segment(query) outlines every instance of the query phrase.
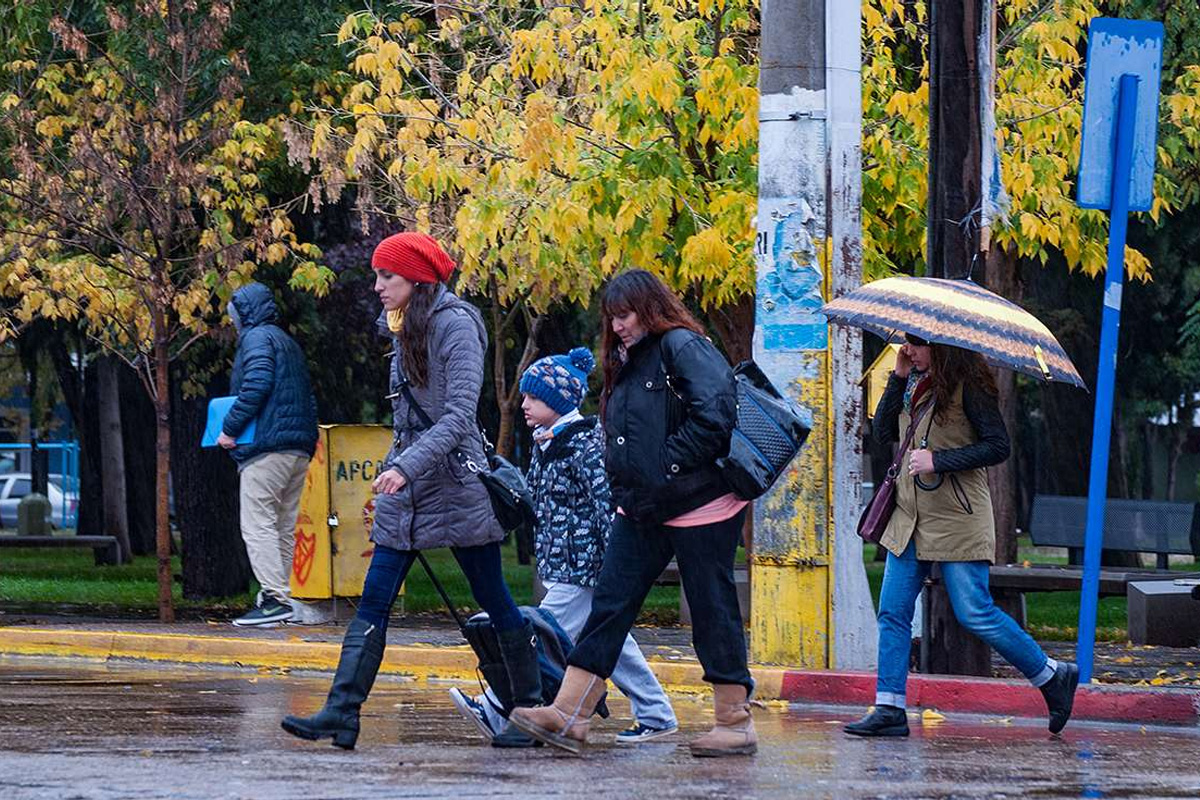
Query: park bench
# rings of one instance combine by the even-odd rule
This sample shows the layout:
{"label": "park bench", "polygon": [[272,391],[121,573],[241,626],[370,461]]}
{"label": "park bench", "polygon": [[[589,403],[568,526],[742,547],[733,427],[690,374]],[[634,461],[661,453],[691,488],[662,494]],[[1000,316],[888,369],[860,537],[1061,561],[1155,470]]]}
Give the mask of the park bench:
{"label": "park bench", "polygon": [[52,536],[16,535],[0,535],[0,547],[20,547],[24,548],[37,547],[66,548],[76,547],[91,548],[100,556],[102,563],[118,563],[118,544],[114,536],[92,535]]}
{"label": "park bench", "polygon": [[[1099,595],[1131,597],[1127,612],[1127,629],[1137,644],[1169,644],[1152,633],[1163,628],[1155,623],[1156,616],[1177,613],[1179,599],[1190,594],[1190,587],[1182,586],[1152,592],[1138,587],[1153,582],[1165,582],[1198,577],[1193,573],[1169,570],[1170,555],[1197,555],[1200,542],[1200,514],[1196,514],[1197,503],[1112,499],[1106,501],[1104,533],[1105,549],[1156,554],[1155,568],[1102,567],[1099,576]],[[1037,494],[1032,507],[1029,532],[1034,546],[1067,548],[1068,565],[1024,564],[995,565],[990,568],[989,585],[996,602],[1025,628],[1025,592],[1080,591],[1082,586],[1082,568],[1087,498]],[[923,593],[923,630],[930,631],[931,588],[937,584],[936,576],[927,581]],[[929,660],[924,640],[921,657],[923,671]]]}
{"label": "park bench", "polygon": [[[1102,567],[1100,575],[1100,596],[1126,596],[1129,583],[1140,581],[1167,580],[1186,577],[1183,573],[1169,571],[1169,556],[1174,555],[1198,555],[1196,545],[1200,543],[1197,530],[1200,520],[1194,503],[1116,499],[1105,502],[1104,546],[1108,549],[1157,555],[1155,569]],[[1082,584],[1082,556],[1086,523],[1086,498],[1037,494],[1034,500],[1030,521],[1030,535],[1034,546],[1067,547],[1069,565],[999,565],[991,567],[990,584],[993,590],[1020,592],[1045,591],[1078,591]]]}
{"label": "park bench", "polygon": [[[1170,555],[1200,555],[1200,519],[1194,503],[1120,499],[1111,499],[1106,501],[1105,512],[1104,543],[1110,549],[1157,554],[1157,569],[1168,569]],[[1034,499],[1030,523],[1030,534],[1035,545],[1067,547],[1071,564],[1082,564],[1087,498],[1038,494]]]}

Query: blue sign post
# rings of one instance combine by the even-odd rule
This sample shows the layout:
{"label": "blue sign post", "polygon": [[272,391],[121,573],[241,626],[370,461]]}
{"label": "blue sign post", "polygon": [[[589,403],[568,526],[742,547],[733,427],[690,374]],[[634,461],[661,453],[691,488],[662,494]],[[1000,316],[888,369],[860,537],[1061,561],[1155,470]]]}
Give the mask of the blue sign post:
{"label": "blue sign post", "polygon": [[1085,540],[1084,566],[1076,655],[1082,683],[1090,682],[1092,675],[1110,443],[1110,435],[1123,278],[1128,212],[1149,210],[1152,204],[1155,148],[1163,30],[1161,23],[1096,17],[1090,24],[1078,193],[1079,206],[1110,210],[1110,226],[1097,379]]}

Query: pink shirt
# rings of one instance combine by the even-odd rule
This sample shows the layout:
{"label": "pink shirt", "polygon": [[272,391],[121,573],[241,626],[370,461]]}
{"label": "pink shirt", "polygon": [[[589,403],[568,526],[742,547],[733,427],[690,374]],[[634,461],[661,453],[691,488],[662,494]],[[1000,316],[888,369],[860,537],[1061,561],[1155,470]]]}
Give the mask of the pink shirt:
{"label": "pink shirt", "polygon": [[739,498],[730,492],[700,507],[665,522],[665,526],[683,528],[704,526],[732,518],[748,505],[748,501]]}
{"label": "pink shirt", "polygon": [[[662,523],[666,526],[682,528],[703,526],[730,519],[748,505],[750,501],[742,500],[730,492],[700,507]],[[617,513],[625,516],[624,510],[618,506]]]}

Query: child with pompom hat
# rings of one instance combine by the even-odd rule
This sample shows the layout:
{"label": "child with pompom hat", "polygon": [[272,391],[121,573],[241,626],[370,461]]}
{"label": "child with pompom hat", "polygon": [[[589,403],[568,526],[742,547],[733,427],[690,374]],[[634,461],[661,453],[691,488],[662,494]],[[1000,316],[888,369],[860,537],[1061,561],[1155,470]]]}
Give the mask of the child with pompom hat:
{"label": "child with pompom hat", "polygon": [[[535,545],[538,573],[548,591],[539,607],[551,612],[572,639],[577,637],[588,617],[612,521],[612,507],[604,463],[605,441],[596,417],[582,415],[579,408],[587,392],[587,377],[596,364],[590,350],[578,346],[565,355],[551,355],[535,362],[522,374],[519,387],[524,396],[522,409],[536,445],[527,477],[536,507]],[[665,737],[678,731],[672,705],[631,635],[626,639],[611,680],[630,700],[636,723],[616,736],[618,744],[634,744]],[[487,738],[494,740],[508,725],[490,691],[474,698],[452,688],[449,692],[458,710]]]}

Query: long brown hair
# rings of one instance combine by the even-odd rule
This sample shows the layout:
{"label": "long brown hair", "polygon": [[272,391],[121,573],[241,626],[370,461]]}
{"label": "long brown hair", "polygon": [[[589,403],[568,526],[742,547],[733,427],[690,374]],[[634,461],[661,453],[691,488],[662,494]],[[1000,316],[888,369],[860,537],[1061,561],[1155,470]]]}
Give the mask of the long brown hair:
{"label": "long brown hair", "polygon": [[416,283],[409,301],[403,312],[403,322],[399,334],[405,375],[409,382],[418,387],[423,387],[427,384],[429,368],[429,330],[433,309],[438,295],[439,283]]}
{"label": "long brown hair", "polygon": [[604,419],[605,406],[622,363],[620,352],[621,341],[612,328],[612,318],[632,312],[636,314],[640,325],[650,334],[661,334],[676,328],[686,328],[702,335],[705,330],[676,295],[658,278],[646,270],[631,269],[613,278],[605,289],[601,303],[602,321],[602,360],[604,384],[600,400],[600,419]]}
{"label": "long brown hair", "polygon": [[943,419],[943,412],[950,407],[954,392],[960,384],[969,385],[981,389],[991,396],[997,395],[998,389],[992,372],[980,353],[956,347],[936,344],[930,344],[931,374],[931,388],[936,410],[935,414],[939,421]]}

